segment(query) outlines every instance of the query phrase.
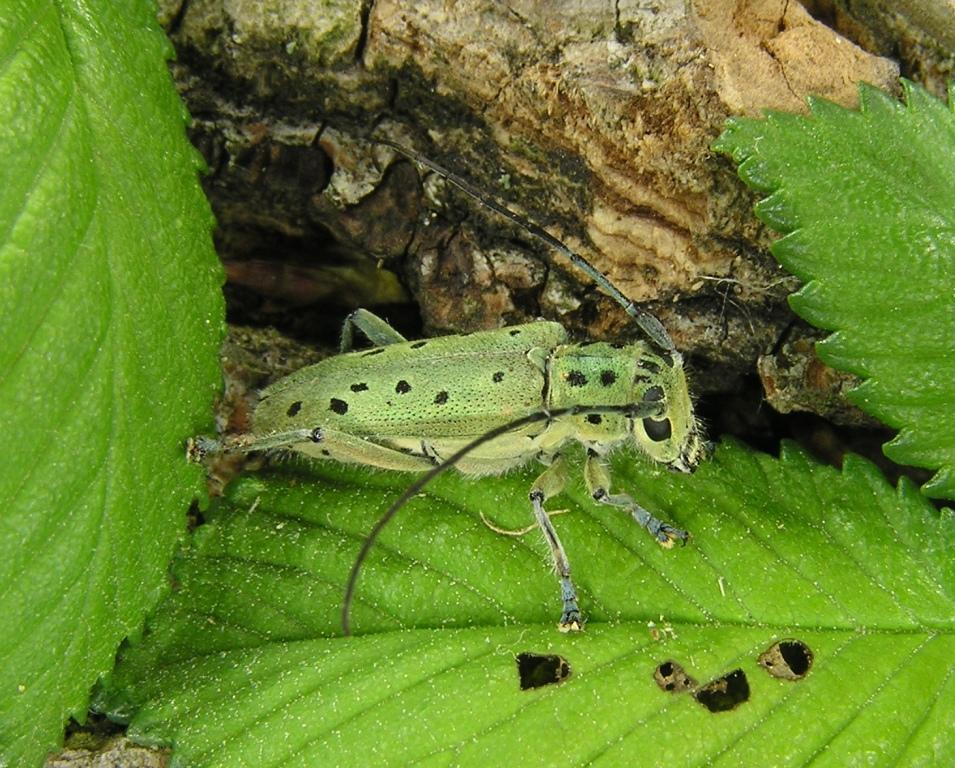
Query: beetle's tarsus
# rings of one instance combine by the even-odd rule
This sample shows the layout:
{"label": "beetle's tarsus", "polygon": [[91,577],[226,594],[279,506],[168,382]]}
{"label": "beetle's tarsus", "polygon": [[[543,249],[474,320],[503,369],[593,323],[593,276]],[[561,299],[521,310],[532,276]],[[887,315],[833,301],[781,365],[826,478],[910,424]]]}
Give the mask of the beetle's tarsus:
{"label": "beetle's tarsus", "polygon": [[655,518],[651,518],[651,521],[659,524],[656,532],[651,530],[662,547],[670,549],[678,542],[682,545],[686,544],[689,538],[689,532],[660,521]]}
{"label": "beetle's tarsus", "polygon": [[563,633],[582,631],[585,623],[583,616],[574,603],[574,607],[565,607],[560,620],[557,626],[558,630]]}

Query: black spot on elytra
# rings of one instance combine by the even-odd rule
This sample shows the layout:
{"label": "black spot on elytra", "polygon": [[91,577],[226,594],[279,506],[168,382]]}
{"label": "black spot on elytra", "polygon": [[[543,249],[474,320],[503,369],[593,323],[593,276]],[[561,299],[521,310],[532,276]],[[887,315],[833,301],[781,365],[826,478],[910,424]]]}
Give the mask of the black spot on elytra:
{"label": "black spot on elytra", "polygon": [[656,363],[647,359],[641,359],[638,363],[639,367],[652,373],[659,373],[661,367]]}
{"label": "black spot on elytra", "polygon": [[614,371],[608,369],[601,372],[600,377],[601,384],[606,387],[612,386],[616,381],[617,377]]}
{"label": "black spot on elytra", "polygon": [[411,349],[419,349],[423,347],[427,344],[427,341],[421,341],[413,343],[410,346]]}
{"label": "black spot on elytra", "polygon": [[395,388],[396,393],[401,394],[405,394],[411,391],[411,385],[407,381],[403,380],[399,380],[396,385]]}
{"label": "black spot on elytra", "polygon": [[589,414],[586,418],[589,423],[594,425],[598,425],[602,423],[602,416],[598,414]]}
{"label": "black spot on elytra", "polygon": [[375,348],[362,353],[362,357],[366,356],[370,356],[379,354],[383,352],[385,348]]}
{"label": "black spot on elytra", "polygon": [[656,385],[647,389],[643,396],[643,402],[656,402],[664,399],[664,391],[662,387],[658,385]]}
{"label": "black spot on elytra", "polygon": [[561,656],[554,654],[541,654],[527,652],[518,654],[516,659],[521,691],[559,683],[568,678],[571,674],[570,664]]}
{"label": "black spot on elytra", "polygon": [[720,712],[732,710],[749,699],[750,690],[745,673],[740,669],[736,669],[728,674],[710,682],[703,686],[694,694],[694,698],[711,712]]}
{"label": "black spot on elytra", "polygon": [[611,348],[616,349],[620,349],[625,348],[626,344],[619,342],[615,342],[610,344]]}
{"label": "black spot on elytra", "polygon": [[325,449],[322,449],[321,451],[321,455],[327,457],[331,455],[329,450]]}
{"label": "black spot on elytra", "polygon": [[575,387],[584,387],[587,383],[587,378],[581,371],[573,370],[567,374],[566,378],[569,385]]}
{"label": "black spot on elytra", "polygon": [[352,392],[360,392],[369,390],[367,384],[363,382],[359,382],[351,385],[350,388]]}
{"label": "black spot on elytra", "polygon": [[301,409],[302,405],[302,401],[296,401],[290,404],[286,412],[288,417],[293,417],[298,414]]}
{"label": "black spot on elytra", "polygon": [[504,371],[498,371],[493,374],[492,379],[493,383],[499,383],[503,381],[504,377]]}
{"label": "black spot on elytra", "polygon": [[348,410],[348,404],[344,401],[333,397],[330,401],[329,411],[330,410],[339,415],[345,415]]}
{"label": "black spot on elytra", "polygon": [[436,396],[434,400],[434,404],[440,405],[445,404],[448,400],[449,396],[447,391],[440,391]]}
{"label": "black spot on elytra", "polygon": [[653,378],[646,374],[637,373],[634,377],[634,383],[650,383]]}
{"label": "black spot on elytra", "polygon": [[509,331],[509,335],[513,337],[518,335],[522,332],[518,329],[513,329]]}

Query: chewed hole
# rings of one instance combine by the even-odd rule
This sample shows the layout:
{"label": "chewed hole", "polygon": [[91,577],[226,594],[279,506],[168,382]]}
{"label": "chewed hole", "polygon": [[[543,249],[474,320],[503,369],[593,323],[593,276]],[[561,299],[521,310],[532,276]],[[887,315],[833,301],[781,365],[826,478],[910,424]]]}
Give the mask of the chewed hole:
{"label": "chewed hole", "polygon": [[793,680],[799,680],[807,675],[812,665],[813,659],[813,653],[806,644],[799,640],[793,639],[785,639],[776,642],[760,655],[757,661],[772,676],[780,679]]}
{"label": "chewed hole", "polygon": [[750,691],[747,679],[743,670],[737,669],[724,676],[707,683],[694,693],[694,698],[711,712],[719,712],[730,711],[749,699]]}
{"label": "chewed hole", "polygon": [[571,667],[565,658],[555,654],[541,654],[526,652],[518,654],[516,658],[521,690],[526,690],[560,683],[568,678],[571,674]]}
{"label": "chewed hole", "polygon": [[680,664],[672,660],[668,660],[657,666],[654,672],[654,679],[660,688],[666,692],[675,693],[682,693],[695,687],[696,683],[694,679],[688,675]]}

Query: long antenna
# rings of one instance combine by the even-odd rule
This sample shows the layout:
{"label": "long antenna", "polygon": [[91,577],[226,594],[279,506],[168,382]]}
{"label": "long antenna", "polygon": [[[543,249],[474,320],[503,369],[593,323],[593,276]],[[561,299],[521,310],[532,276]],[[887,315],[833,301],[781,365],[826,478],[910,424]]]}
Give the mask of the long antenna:
{"label": "long antenna", "polygon": [[351,635],[350,613],[361,569],[381,532],[403,506],[433,480],[448,470],[469,453],[484,444],[508,432],[538,421],[544,421],[568,415],[594,413],[623,413],[629,418],[640,418],[658,413],[660,406],[657,401],[636,404],[601,406],[576,406],[548,411],[540,411],[514,420],[486,432],[465,445],[444,461],[423,474],[401,494],[378,520],[366,537],[349,573],[342,605],[342,635]]}
{"label": "long antenna", "polygon": [[563,254],[573,264],[587,275],[625,310],[652,342],[664,351],[674,353],[675,347],[665,328],[659,320],[629,299],[603,274],[588,261],[545,230],[493,199],[486,196],[468,181],[418,153],[388,139],[374,138],[374,142],[389,147],[413,161],[432,170],[484,206],[504,217],[547,245]]}

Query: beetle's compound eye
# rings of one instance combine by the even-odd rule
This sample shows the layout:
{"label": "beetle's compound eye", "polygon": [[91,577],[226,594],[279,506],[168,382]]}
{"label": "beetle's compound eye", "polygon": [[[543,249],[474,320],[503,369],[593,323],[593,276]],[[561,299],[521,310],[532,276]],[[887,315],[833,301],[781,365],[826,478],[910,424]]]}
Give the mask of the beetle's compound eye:
{"label": "beetle's compound eye", "polygon": [[671,438],[672,430],[670,420],[666,418],[659,420],[647,417],[643,419],[642,423],[648,437],[653,441],[658,442]]}

